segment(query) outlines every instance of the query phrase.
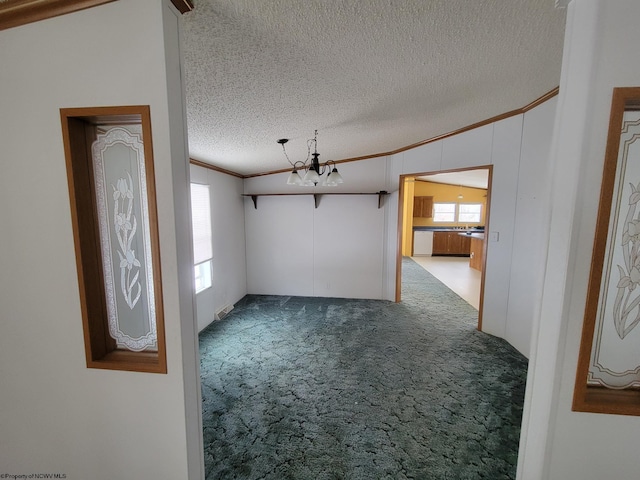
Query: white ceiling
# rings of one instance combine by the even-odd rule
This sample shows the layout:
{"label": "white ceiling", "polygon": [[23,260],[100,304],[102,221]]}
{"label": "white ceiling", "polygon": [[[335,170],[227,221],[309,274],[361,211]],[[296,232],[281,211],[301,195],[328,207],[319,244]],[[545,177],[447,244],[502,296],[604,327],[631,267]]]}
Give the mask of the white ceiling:
{"label": "white ceiling", "polygon": [[286,148],[292,161],[307,157],[307,141],[318,128],[318,149],[321,161],[345,159],[392,151],[522,107],[559,85],[565,10],[555,8],[553,0],[194,0],[195,10],[184,15],[183,43],[190,157],[242,174],[260,173],[289,167],[277,139],[290,138]]}

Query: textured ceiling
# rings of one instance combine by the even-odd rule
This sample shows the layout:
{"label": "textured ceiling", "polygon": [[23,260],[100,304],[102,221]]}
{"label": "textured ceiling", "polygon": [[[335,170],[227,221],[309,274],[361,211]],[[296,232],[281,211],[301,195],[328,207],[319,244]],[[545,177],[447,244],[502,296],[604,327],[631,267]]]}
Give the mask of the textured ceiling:
{"label": "textured ceiling", "polygon": [[289,166],[276,139],[290,138],[286,148],[292,161],[306,159],[307,141],[317,128],[320,161],[345,159],[395,150],[527,105],[559,85],[565,14],[565,10],[555,8],[553,0],[194,0],[195,10],[184,16],[183,43],[190,157],[243,175],[283,169]]}

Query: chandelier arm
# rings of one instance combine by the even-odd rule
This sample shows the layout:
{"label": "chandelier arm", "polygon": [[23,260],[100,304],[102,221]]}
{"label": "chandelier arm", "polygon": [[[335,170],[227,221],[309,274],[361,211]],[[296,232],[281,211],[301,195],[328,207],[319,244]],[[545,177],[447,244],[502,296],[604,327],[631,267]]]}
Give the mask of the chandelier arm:
{"label": "chandelier arm", "polygon": [[332,170],[331,163],[335,169],[336,162],[332,160],[329,160],[325,162],[325,168],[329,170],[329,172],[330,174]]}
{"label": "chandelier arm", "polygon": [[297,162],[295,163],[290,160],[286,151],[285,146],[286,141],[280,141],[283,151],[284,154],[287,160],[292,166],[295,170],[295,164],[299,162]]}
{"label": "chandelier arm", "polygon": [[305,162],[301,161],[297,161],[293,163],[290,162],[295,170],[307,170],[308,168],[308,167]]}

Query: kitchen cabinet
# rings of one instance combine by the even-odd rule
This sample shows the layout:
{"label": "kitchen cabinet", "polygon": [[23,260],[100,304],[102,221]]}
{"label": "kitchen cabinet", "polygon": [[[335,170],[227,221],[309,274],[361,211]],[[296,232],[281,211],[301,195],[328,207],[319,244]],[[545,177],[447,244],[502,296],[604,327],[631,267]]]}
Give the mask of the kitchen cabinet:
{"label": "kitchen cabinet", "polygon": [[431,218],[433,214],[433,196],[415,196],[414,198],[413,217]]}
{"label": "kitchen cabinet", "polygon": [[477,270],[482,271],[483,264],[484,248],[484,239],[482,238],[472,237],[470,240],[470,256],[469,267]]}
{"label": "kitchen cabinet", "polygon": [[432,255],[440,255],[447,254],[448,250],[448,242],[449,232],[434,232],[433,237]]}
{"label": "kitchen cabinet", "polygon": [[471,237],[464,235],[460,235],[460,231],[439,231],[434,233],[432,255],[445,255],[470,256],[470,245]]}

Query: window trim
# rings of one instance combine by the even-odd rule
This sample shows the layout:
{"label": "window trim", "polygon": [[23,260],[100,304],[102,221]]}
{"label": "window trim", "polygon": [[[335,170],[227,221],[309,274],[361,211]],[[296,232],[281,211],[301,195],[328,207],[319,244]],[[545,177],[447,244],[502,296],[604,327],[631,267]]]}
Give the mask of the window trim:
{"label": "window trim", "polygon": [[[167,368],[158,226],[154,172],[150,109],[148,105],[131,106],[73,108],[60,109],[72,222],[87,368],[93,368],[167,374]],[[116,342],[109,333],[105,283],[98,233],[98,220],[93,182],[93,164],[90,146],[97,137],[98,126],[105,124],[141,124],[147,185],[147,194],[155,306],[157,339],[157,351],[145,351],[137,352],[116,348]]]}

